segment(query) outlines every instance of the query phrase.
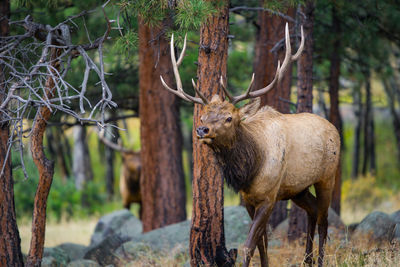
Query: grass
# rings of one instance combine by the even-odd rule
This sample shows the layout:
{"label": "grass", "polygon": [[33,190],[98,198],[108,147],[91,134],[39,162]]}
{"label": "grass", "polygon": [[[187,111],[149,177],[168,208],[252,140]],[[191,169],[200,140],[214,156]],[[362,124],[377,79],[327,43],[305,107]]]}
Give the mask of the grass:
{"label": "grass", "polygon": [[[63,220],[61,222],[51,221],[46,224],[45,243],[45,247],[52,247],[64,243],[72,243],[85,245],[89,245],[90,241],[90,238],[94,231],[95,226],[99,218],[92,217],[87,219],[73,220],[69,221]],[[23,220],[25,221],[19,224],[19,229],[21,240],[21,248],[23,253],[28,253],[29,248],[30,244],[31,234],[31,223],[27,220]]]}

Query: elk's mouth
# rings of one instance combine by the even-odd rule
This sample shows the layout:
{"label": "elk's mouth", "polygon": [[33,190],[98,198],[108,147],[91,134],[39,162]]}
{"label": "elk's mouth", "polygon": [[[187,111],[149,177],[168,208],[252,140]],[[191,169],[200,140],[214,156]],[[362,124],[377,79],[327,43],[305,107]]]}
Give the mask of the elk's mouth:
{"label": "elk's mouth", "polygon": [[198,135],[197,136],[197,137],[200,142],[200,143],[204,144],[208,144],[208,145],[212,144],[212,143],[214,139],[215,138],[209,137],[202,137]]}

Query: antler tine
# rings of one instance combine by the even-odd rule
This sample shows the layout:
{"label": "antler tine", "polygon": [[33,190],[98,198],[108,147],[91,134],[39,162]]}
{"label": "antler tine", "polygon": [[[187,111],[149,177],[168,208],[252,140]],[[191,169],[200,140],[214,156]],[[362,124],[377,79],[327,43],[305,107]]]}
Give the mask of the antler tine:
{"label": "antler tine", "polygon": [[298,59],[302,52],[304,48],[305,41],[303,29],[303,26],[301,26],[301,42],[299,47],[298,50],[294,56],[293,54],[291,58],[292,60],[293,61],[294,61]]}
{"label": "antler tine", "polygon": [[199,96],[205,104],[208,104],[208,100],[206,98],[198,88],[193,79],[192,80],[192,84],[195,90],[195,91]]}
{"label": "antler tine", "polygon": [[178,67],[182,62],[185,53],[186,47],[187,35],[185,35],[184,44],[181,54],[177,62],[175,57],[174,42],[174,38],[173,33],[171,37],[170,48],[171,59],[172,65],[177,87],[177,90],[173,89],[167,85],[161,75],[160,74],[160,79],[163,86],[169,91],[187,101],[200,104],[205,105],[208,103],[205,97],[200,92],[196,87],[195,89],[198,94],[199,94],[200,98],[191,96],[187,94],[183,91],[182,84],[180,76],[178,69]]}
{"label": "antler tine", "polygon": [[183,60],[183,58],[185,54],[187,42],[187,34],[185,34],[183,47],[179,58],[177,62],[177,67],[179,67]]}
{"label": "antler tine", "polygon": [[[304,36],[303,27],[301,27],[301,43],[297,52],[293,56],[291,53],[290,36],[289,32],[288,23],[286,23],[285,30],[285,44],[286,48],[285,57],[281,66],[279,60],[277,68],[276,73],[273,80],[270,84],[263,88],[253,91],[250,90],[252,83],[252,81],[249,87],[246,92],[246,93],[236,97],[233,97],[234,100],[231,102],[234,104],[242,100],[249,98],[253,98],[258,97],[266,93],[270,90],[276,85],[277,81],[279,82],[283,77],[284,73],[286,72],[287,68],[291,62],[298,59],[304,48]],[[252,80],[253,81],[254,77],[254,73]]]}
{"label": "antler tine", "polygon": [[229,99],[232,103],[233,100],[233,97],[232,96],[228,91],[225,85],[224,86],[223,77],[221,74],[220,79],[220,85],[221,85],[223,90],[225,94]]}
{"label": "antler tine", "polygon": [[243,100],[249,98],[249,97],[251,93],[251,89],[254,82],[255,74],[254,72],[252,75],[252,78],[246,91],[245,94],[240,95],[235,97],[233,97],[232,103],[234,104],[238,103],[238,102]]}

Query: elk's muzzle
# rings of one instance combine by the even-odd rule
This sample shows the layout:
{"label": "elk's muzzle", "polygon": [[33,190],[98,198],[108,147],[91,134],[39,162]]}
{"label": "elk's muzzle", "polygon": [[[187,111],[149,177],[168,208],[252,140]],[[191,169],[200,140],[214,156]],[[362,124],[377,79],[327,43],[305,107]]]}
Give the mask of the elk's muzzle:
{"label": "elk's muzzle", "polygon": [[197,135],[200,138],[204,138],[209,132],[209,128],[205,126],[201,126],[196,129]]}

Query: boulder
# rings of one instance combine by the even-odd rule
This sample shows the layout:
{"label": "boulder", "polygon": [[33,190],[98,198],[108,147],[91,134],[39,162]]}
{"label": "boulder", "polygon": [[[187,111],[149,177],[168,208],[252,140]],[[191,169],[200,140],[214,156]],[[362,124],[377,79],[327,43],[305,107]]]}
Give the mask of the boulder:
{"label": "boulder", "polygon": [[225,235],[226,245],[236,247],[243,244],[246,240],[252,221],[247,212],[246,208],[242,206],[231,206],[224,209],[224,221]]}
{"label": "boulder", "polygon": [[[346,227],[342,220],[340,218],[333,209],[329,208],[328,213],[328,234],[331,235],[344,235]],[[280,239],[282,238],[286,238],[288,233],[289,225],[289,219],[287,218],[276,227],[273,231],[272,237]],[[315,233],[317,234],[317,230]]]}
{"label": "boulder", "polygon": [[391,219],[397,224],[400,224],[400,210],[399,210],[395,212],[394,212],[390,215]]}
{"label": "boulder", "polygon": [[[54,258],[54,260],[59,264],[56,266],[62,265],[66,265],[70,260],[69,256],[66,254],[64,250],[58,247],[55,247],[51,248],[44,248],[43,257],[44,258],[48,258],[47,260],[49,263],[54,261],[50,258]],[[46,265],[49,266],[53,266],[51,265]]]}
{"label": "boulder", "polygon": [[396,223],[393,235],[393,238],[398,242],[400,242],[400,210],[398,210],[390,215],[391,219]]}
{"label": "boulder", "polygon": [[387,241],[390,242],[393,238],[393,236],[396,224],[394,220],[387,214],[379,211],[375,211],[366,216],[355,229],[352,236],[352,240],[357,240],[366,239],[370,242],[379,243]]}
{"label": "boulder", "polygon": [[115,234],[116,235],[111,235],[107,237],[97,244],[88,248],[84,256],[84,259],[95,261],[99,263],[102,266],[110,265],[119,266],[123,265],[122,259],[114,254],[115,250],[121,246],[121,245],[129,240],[128,238]]}
{"label": "boulder", "polygon": [[71,243],[64,243],[54,247],[62,250],[68,257],[70,261],[74,261],[80,259],[82,259],[87,249],[87,247],[83,245]]}
{"label": "boulder", "polygon": [[102,267],[96,262],[91,260],[81,259],[80,260],[76,260],[69,263],[66,267]]}
{"label": "boulder", "polygon": [[94,233],[91,238],[90,248],[100,243],[109,236],[118,235],[121,237],[129,239],[137,235],[140,235],[142,231],[142,225],[139,219],[136,218],[129,210],[123,209],[124,210],[119,210],[104,216],[100,218],[95,228]]}
{"label": "boulder", "polygon": [[62,267],[66,266],[65,264],[57,261],[57,259],[52,256],[47,256],[42,258],[41,265],[43,267]]}

